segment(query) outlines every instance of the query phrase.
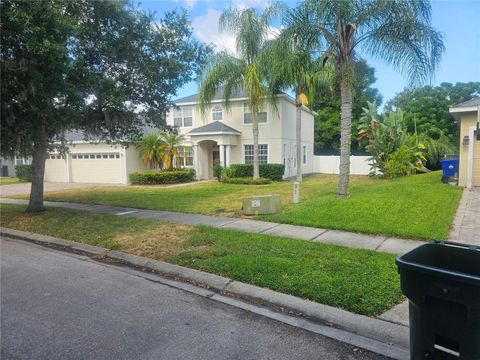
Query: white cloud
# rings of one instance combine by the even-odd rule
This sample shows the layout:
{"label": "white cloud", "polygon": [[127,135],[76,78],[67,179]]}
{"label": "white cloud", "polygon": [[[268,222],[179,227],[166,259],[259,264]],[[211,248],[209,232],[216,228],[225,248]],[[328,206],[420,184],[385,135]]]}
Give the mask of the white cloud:
{"label": "white cloud", "polygon": [[235,38],[233,34],[225,31],[221,32],[218,27],[218,23],[221,13],[221,11],[212,8],[208,8],[206,14],[197,17],[192,21],[192,25],[194,33],[202,42],[215,44],[216,50],[226,50],[232,53],[236,53],[235,44]]}
{"label": "white cloud", "polygon": [[264,9],[271,5],[272,1],[270,0],[232,0],[231,3],[232,3],[232,7],[234,7],[242,9],[251,7],[256,8]]}

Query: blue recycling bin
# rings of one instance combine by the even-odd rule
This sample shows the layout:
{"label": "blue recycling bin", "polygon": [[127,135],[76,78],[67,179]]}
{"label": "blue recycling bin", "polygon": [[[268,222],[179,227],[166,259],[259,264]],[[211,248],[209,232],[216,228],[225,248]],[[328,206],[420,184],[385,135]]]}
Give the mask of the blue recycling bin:
{"label": "blue recycling bin", "polygon": [[455,159],[441,160],[442,165],[443,175],[445,177],[450,177],[454,176],[459,173],[458,172],[459,166],[459,162],[458,158],[453,158]]}

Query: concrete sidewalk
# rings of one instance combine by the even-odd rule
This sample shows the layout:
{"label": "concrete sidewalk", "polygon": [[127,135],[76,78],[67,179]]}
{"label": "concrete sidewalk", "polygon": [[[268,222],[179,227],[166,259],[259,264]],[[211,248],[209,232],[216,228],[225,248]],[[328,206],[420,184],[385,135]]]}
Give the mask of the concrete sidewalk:
{"label": "concrete sidewalk", "polygon": [[[105,205],[98,205],[64,202],[55,202],[45,201],[46,206],[95,212],[121,216],[125,216],[191,225],[206,225],[218,228],[232,229],[252,233],[258,233],[332,244],[348,247],[366,249],[397,254],[405,253],[424,243],[420,241],[356,233],[294,225],[282,224],[257,220],[233,218],[166,211],[146,210]],[[1,198],[0,202],[15,204],[28,204],[27,200]]]}

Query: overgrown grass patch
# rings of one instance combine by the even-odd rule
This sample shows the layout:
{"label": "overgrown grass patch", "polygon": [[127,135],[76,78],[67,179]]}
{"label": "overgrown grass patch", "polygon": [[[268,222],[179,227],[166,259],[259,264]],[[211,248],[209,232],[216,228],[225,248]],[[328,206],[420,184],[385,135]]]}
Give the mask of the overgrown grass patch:
{"label": "overgrown grass patch", "polygon": [[395,255],[265,235],[244,233],[231,230],[180,225],[113,215],[88,213],[83,211],[62,209],[51,209],[39,214],[25,214],[25,206],[1,204],[1,226],[49,235],[120,250],[138,255],[159,259],[217,274],[333,306],[366,315],[377,315],[403,300],[399,286],[399,279],[394,262]]}

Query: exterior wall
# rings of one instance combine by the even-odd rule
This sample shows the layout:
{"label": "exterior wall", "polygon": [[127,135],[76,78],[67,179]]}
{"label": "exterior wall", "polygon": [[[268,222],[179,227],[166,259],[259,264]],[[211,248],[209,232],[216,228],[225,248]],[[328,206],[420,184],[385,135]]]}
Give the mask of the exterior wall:
{"label": "exterior wall", "polygon": [[[292,170],[285,173],[287,177],[295,175],[294,160],[296,156],[295,149],[295,105],[284,97],[280,97],[276,107],[269,103],[266,104],[267,122],[259,124],[259,144],[268,144],[268,163],[285,163],[286,169],[290,166]],[[241,132],[236,143],[230,142],[230,164],[237,163],[244,163],[244,145],[253,143],[252,124],[243,124],[245,99],[231,102],[228,112],[223,105],[223,123]],[[314,122],[312,113],[304,109],[302,113],[302,146],[307,146],[307,162],[302,167],[302,173],[313,173],[313,131]],[[211,107],[202,115],[197,105],[184,105],[193,107],[192,116],[193,127],[179,128],[179,132],[186,135],[187,140],[184,145],[189,146],[191,142],[188,134],[193,128],[205,125],[213,121]],[[199,167],[211,166],[211,158],[207,164],[202,164],[208,156],[202,152],[208,151],[199,145],[198,150]],[[167,114],[167,124],[173,125],[173,111]],[[222,145],[221,139],[217,140],[217,136],[208,136],[202,140],[211,139]],[[201,169],[202,176],[206,175],[206,169]],[[213,105],[222,105],[218,101]],[[287,153],[283,154],[285,148]]]}
{"label": "exterior wall", "polygon": [[[296,175],[296,108],[294,104],[285,100],[282,103],[282,142],[279,148],[281,155],[279,163],[285,163],[285,177],[292,177]],[[312,113],[303,109],[302,112],[302,128],[301,132],[302,146],[302,156],[303,154],[303,146],[307,147],[307,160],[306,164],[303,164],[303,155],[302,158],[302,174],[312,173],[314,171],[313,167],[314,137],[314,117]]]}
{"label": "exterior wall", "polygon": [[[15,159],[14,157],[12,158],[0,158],[0,176],[3,176],[1,171],[3,170],[2,167],[6,165],[7,169],[8,177],[14,177],[16,176],[15,163]],[[25,160],[25,165],[30,165],[32,161],[32,157],[26,157]]]}
{"label": "exterior wall", "polygon": [[138,152],[133,145],[132,145],[125,149],[124,148],[125,154],[125,162],[126,170],[127,182],[129,182],[129,177],[128,179],[129,174],[133,173],[134,172],[140,172],[148,170],[147,166],[144,164],[140,157]]}
{"label": "exterior wall", "polygon": [[[464,137],[469,135],[469,129],[476,126],[477,118],[477,114],[473,112],[471,113],[461,114],[460,129],[460,137],[459,160],[459,186],[467,186],[467,176],[468,154],[468,147],[463,145],[463,141]],[[474,146],[477,139],[470,139],[470,146]],[[480,146],[475,146],[474,151],[476,147],[476,149],[480,149]],[[476,150],[479,154],[480,154],[480,150]]]}
{"label": "exterior wall", "polygon": [[[333,156],[314,156],[313,172],[318,173],[335,174],[339,174],[339,167],[340,157],[332,155]],[[368,162],[369,156],[350,156],[350,175],[369,175],[370,169]]]}

